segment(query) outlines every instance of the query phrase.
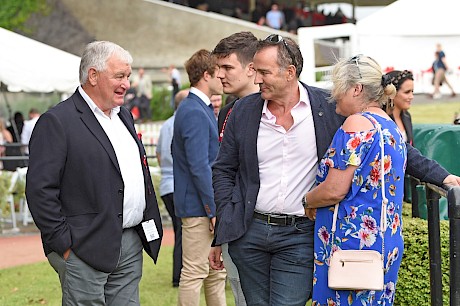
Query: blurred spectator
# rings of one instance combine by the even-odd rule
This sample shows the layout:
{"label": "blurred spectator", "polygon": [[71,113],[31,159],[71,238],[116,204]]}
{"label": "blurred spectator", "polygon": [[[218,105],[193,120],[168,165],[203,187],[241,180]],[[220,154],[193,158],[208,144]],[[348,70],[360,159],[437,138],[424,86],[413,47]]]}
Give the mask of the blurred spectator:
{"label": "blurred spectator", "polygon": [[27,145],[24,149],[24,152],[27,156],[29,153],[28,146],[32,133],[36,123],[41,115],[39,111],[35,108],[31,108],[29,112],[29,120],[25,121],[21,135],[21,142],[23,145]]}
{"label": "blurred spectator", "polygon": [[231,17],[242,19],[244,19],[243,17],[243,13],[241,8],[239,6],[235,6]]}
{"label": "blurred spectator", "polygon": [[265,25],[266,21],[265,16],[268,10],[267,9],[265,5],[265,3],[260,3],[262,2],[258,1],[257,0],[255,9],[251,12],[251,21],[259,25]]}
{"label": "blurred spectator", "polygon": [[279,10],[279,7],[277,3],[273,3],[271,6],[271,10],[267,12],[266,17],[266,22],[268,26],[274,29],[281,30],[283,27],[285,23],[285,17],[283,12]]}
{"label": "blurred spectator", "polygon": [[137,105],[139,109],[140,115],[140,119],[143,121],[152,119],[151,107],[152,91],[152,82],[149,75],[145,74],[144,68],[138,68],[138,74],[133,77],[132,86],[136,91],[137,99],[138,97]]}
{"label": "blurred spectator", "polygon": [[[13,119],[9,121],[12,123],[6,128],[12,136],[12,143],[21,143],[21,134],[23,129],[24,123],[24,118],[22,112],[16,112]],[[9,160],[3,162],[3,170],[14,171],[19,167],[23,167],[27,166],[26,160]],[[5,156],[13,156],[17,157],[23,155],[21,147],[7,146],[5,152]]]}
{"label": "blurred spectator", "polygon": [[11,124],[10,125],[7,129],[11,134],[13,138],[13,142],[20,142],[21,134],[23,129],[24,123],[24,118],[22,113],[20,112],[16,112],[14,113],[14,117],[11,121],[10,119]]}
{"label": "blurred spectator", "polygon": [[306,27],[307,25],[306,19],[305,16],[301,10],[297,10],[296,9],[294,18],[288,23],[288,30],[290,33],[297,34],[297,29],[300,27]]}
{"label": "blurred spectator", "polygon": [[168,69],[162,69],[162,71],[168,73],[170,82],[172,87],[172,92],[170,105],[172,109],[175,109],[175,105],[174,98],[179,91],[179,90],[181,86],[181,76],[179,71],[175,66],[174,64],[171,64]]}
{"label": "blurred spectator", "polygon": [[440,99],[442,96],[440,92],[440,88],[443,83],[447,84],[447,85],[451,91],[451,97],[455,97],[456,94],[453,88],[446,78],[446,74],[448,67],[445,54],[442,48],[441,44],[437,44],[437,48],[436,53],[437,57],[433,65],[434,73],[434,86],[433,99]]}
{"label": "blurred spectator", "polygon": [[217,120],[219,112],[221,108],[222,104],[222,95],[215,95],[211,96],[210,100],[213,107],[214,114]]}
{"label": "blurred spectator", "polygon": [[[4,119],[2,118],[0,118],[0,156],[5,156],[6,150],[6,149],[3,145],[7,143],[11,143],[13,140],[13,138],[10,132],[7,130]],[[0,169],[3,169],[3,164],[1,160],[0,163]]]}
{"label": "blurred spectator", "polygon": [[[175,113],[165,121],[161,128],[158,143],[156,149],[157,158],[161,171],[161,179],[159,187],[160,195],[170,216],[173,225],[174,233],[173,266],[172,283],[173,287],[178,287],[179,285],[182,263],[182,239],[181,220],[175,215],[174,194],[173,158],[171,152],[175,114]],[[175,111],[180,103],[189,94],[189,89],[185,89],[178,92],[175,96]]]}

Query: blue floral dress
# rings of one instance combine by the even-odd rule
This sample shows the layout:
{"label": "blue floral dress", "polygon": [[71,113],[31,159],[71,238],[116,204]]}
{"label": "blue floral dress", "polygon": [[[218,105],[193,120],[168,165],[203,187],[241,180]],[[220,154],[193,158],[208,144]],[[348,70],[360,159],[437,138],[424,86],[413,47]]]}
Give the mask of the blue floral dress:
{"label": "blue floral dress", "polygon": [[[404,174],[406,166],[406,147],[401,134],[393,121],[371,113],[361,113],[373,123],[375,128],[367,131],[352,133],[346,132],[341,128],[337,131],[329,148],[319,164],[317,176],[317,184],[324,182],[330,167],[343,170],[350,165],[359,167],[355,170],[350,191],[340,203],[337,221],[337,228],[333,244],[331,234],[334,206],[319,208],[316,215],[314,243],[314,252],[315,264],[313,284],[313,298],[312,306],[353,305],[393,305],[398,271],[401,262],[404,245],[401,230],[401,218],[404,184]],[[380,136],[376,127],[379,123],[383,134],[384,144],[385,193],[388,199],[387,210],[387,227],[384,237],[384,263],[386,270],[384,278],[384,290],[380,291],[365,290],[361,291],[339,291],[331,290],[328,286],[328,269],[331,252],[337,249],[362,249],[382,251],[382,237],[380,232],[381,206],[382,201],[380,173]]]}

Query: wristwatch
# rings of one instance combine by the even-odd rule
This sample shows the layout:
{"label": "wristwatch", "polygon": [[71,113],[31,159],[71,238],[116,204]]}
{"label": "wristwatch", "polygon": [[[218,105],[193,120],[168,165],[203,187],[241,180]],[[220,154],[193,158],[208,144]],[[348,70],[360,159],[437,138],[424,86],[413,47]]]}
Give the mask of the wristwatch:
{"label": "wristwatch", "polygon": [[306,196],[305,194],[302,198],[302,206],[305,208],[303,209],[308,208],[309,208],[308,205],[306,198]]}

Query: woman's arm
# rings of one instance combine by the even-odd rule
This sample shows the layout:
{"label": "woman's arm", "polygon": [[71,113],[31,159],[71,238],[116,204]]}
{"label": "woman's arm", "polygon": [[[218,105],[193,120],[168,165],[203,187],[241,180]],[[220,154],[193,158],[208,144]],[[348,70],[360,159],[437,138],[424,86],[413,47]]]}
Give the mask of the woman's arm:
{"label": "woman's arm", "polygon": [[[311,208],[316,208],[334,205],[342,200],[350,190],[355,170],[357,169],[359,165],[353,165],[349,164],[345,170],[330,167],[325,181],[320,184],[315,188],[306,194],[305,198],[306,202],[306,207]],[[372,129],[374,126],[368,119],[360,115],[352,115],[347,118],[342,127],[343,131],[352,133],[364,131]],[[337,153],[341,151],[341,148],[336,148]]]}
{"label": "woman's arm", "polygon": [[334,205],[342,200],[346,195],[351,188],[352,180],[354,175],[354,171],[359,167],[355,166],[348,166],[345,170],[340,170],[333,168],[330,169],[325,181],[312,190],[306,194],[306,202],[308,208],[316,208]]}

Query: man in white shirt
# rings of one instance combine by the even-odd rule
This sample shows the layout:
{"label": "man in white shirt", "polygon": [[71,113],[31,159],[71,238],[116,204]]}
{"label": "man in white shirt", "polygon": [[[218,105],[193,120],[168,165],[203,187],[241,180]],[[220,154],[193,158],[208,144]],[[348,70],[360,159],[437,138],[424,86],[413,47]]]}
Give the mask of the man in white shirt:
{"label": "man in white shirt", "polygon": [[30,141],[30,153],[26,184],[26,196],[32,216],[41,233],[44,250],[50,264],[59,275],[62,289],[62,305],[139,305],[139,283],[142,275],[143,249],[156,262],[161,243],[162,231],[161,220],[144,147],[135,130],[132,116],[126,108],[122,107],[125,95],[130,86],[132,56],[117,44],[105,41],[96,41],[87,45],[81,58],[80,71],[80,85],[72,96],[41,115]]}
{"label": "man in white shirt", "polygon": [[21,135],[21,143],[25,146],[24,149],[24,153],[28,155],[29,153],[28,146],[34,127],[40,116],[40,112],[35,108],[31,108],[29,112],[29,120],[25,121]]}

